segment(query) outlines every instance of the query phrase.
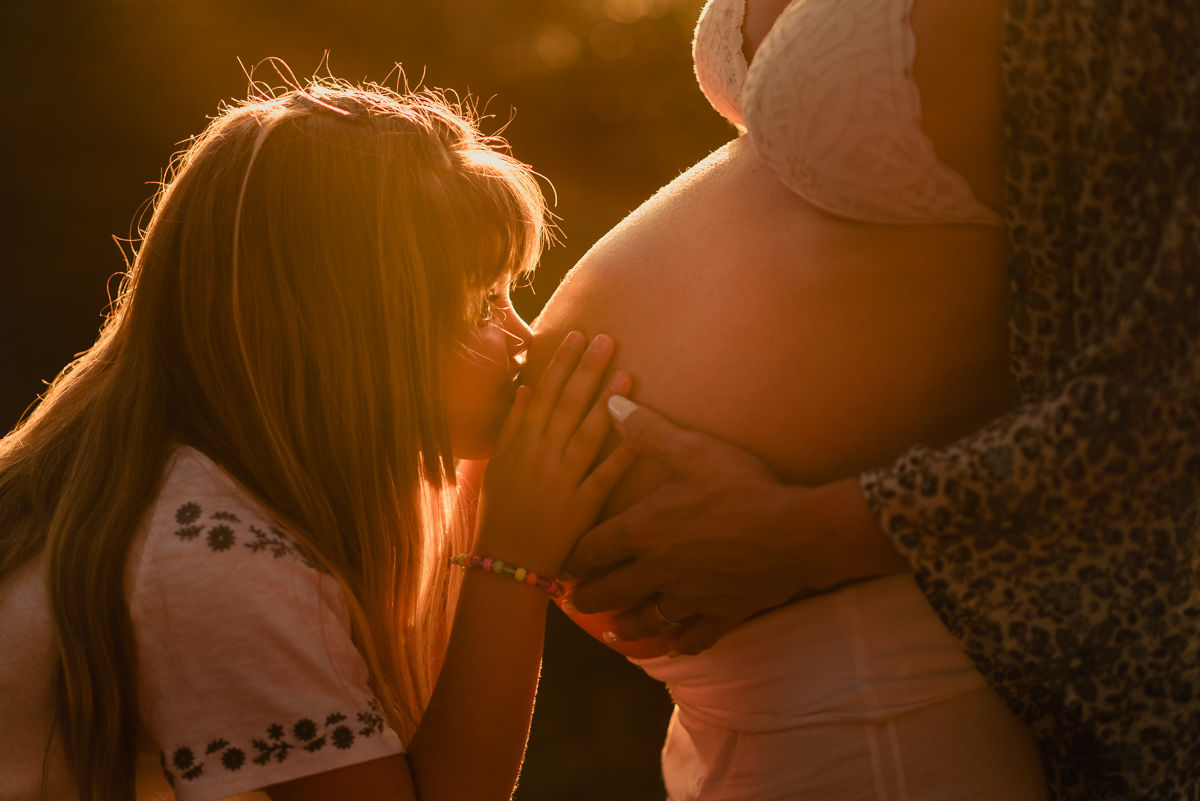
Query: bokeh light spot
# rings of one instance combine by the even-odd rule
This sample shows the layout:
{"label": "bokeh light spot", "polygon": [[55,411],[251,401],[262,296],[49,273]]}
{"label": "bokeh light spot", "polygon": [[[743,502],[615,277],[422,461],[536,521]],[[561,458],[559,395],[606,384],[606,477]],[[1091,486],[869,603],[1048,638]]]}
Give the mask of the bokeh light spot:
{"label": "bokeh light spot", "polygon": [[572,31],[561,25],[553,25],[543,29],[537,37],[536,48],[539,56],[546,65],[552,68],[559,69],[569,67],[578,60],[582,48],[580,40]]}

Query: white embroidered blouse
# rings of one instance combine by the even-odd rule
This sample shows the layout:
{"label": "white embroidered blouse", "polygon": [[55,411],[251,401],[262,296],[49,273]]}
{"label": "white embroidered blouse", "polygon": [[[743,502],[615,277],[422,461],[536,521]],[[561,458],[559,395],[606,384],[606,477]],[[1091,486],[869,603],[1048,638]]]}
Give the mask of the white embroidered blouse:
{"label": "white embroidered blouse", "polygon": [[[125,584],[138,648],[138,698],[143,740],[138,775],[138,799],[175,797],[187,801],[222,799],[288,780],[402,752],[402,742],[385,721],[369,689],[367,668],[351,639],[348,613],[335,580],[313,568],[261,507],[209,458],[192,448],[179,448],[168,461],[162,490],[147,513],[130,553]],[[38,799],[44,749],[50,735],[53,650],[41,559],[34,559],[0,591],[0,721],[0,801]],[[49,801],[73,798],[59,747],[49,762]]]}

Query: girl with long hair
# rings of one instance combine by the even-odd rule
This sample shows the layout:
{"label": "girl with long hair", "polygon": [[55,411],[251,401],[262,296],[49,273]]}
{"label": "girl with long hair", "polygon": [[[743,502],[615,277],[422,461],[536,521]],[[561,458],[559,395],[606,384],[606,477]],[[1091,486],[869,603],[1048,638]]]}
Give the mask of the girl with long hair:
{"label": "girl with long hair", "polygon": [[[226,107],[175,161],[98,341],[58,375],[35,409],[0,444],[0,782],[0,799],[130,799],[151,797],[164,776],[180,799],[204,801],[262,789],[272,798],[509,798],[520,766],[536,684],[547,593],[570,547],[633,459],[624,447],[596,463],[609,423],[604,401],[629,389],[629,375],[617,372],[601,386],[613,348],[611,338],[569,335],[535,391],[515,384],[530,331],[511,306],[507,288],[534,265],[546,238],[546,210],[537,182],[497,138],[482,136],[468,109],[433,91],[406,92],[321,80]],[[456,460],[490,457],[477,515],[455,474]],[[464,563],[463,581],[452,581],[451,555],[471,553]]]}

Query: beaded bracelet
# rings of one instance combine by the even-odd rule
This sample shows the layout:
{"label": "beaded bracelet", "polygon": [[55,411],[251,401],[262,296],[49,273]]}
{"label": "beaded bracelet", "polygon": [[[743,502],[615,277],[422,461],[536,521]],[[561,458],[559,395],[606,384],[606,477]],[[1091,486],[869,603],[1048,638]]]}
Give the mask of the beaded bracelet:
{"label": "beaded bracelet", "polygon": [[558,579],[544,577],[523,567],[488,557],[483,557],[473,554],[466,553],[452,557],[450,562],[464,570],[471,568],[480,569],[498,575],[506,576],[525,584],[538,587],[546,592],[553,598],[559,598],[565,593],[565,587]]}

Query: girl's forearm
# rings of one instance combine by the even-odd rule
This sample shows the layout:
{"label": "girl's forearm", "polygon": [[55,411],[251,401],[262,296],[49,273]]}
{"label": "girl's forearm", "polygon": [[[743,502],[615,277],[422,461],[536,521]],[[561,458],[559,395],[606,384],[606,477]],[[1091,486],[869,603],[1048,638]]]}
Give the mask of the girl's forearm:
{"label": "girl's forearm", "polygon": [[[629,390],[630,376],[618,371],[603,391],[599,389],[614,348],[611,338],[598,335],[586,349],[583,335],[575,332],[567,336],[534,389],[519,386],[496,440],[478,508],[476,549],[479,554],[514,561],[528,569],[557,575],[574,539],[594,522],[604,500],[634,461],[633,451],[619,448],[595,465],[611,425],[605,403],[612,394]],[[424,801],[510,799],[524,754],[538,678],[548,596],[538,588],[475,569],[466,570],[446,655],[428,708],[409,745],[408,760],[417,796]]]}
{"label": "girl's forearm", "polygon": [[478,570],[466,570],[447,652],[428,708],[409,745],[408,758],[418,798],[427,801],[478,799],[509,799],[515,786],[528,736],[539,673],[548,596],[539,589]]}

